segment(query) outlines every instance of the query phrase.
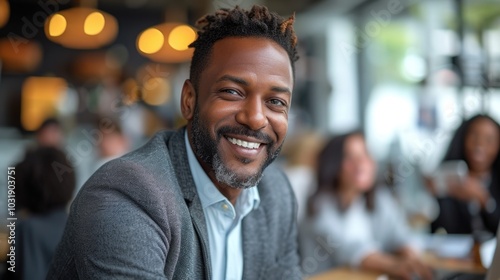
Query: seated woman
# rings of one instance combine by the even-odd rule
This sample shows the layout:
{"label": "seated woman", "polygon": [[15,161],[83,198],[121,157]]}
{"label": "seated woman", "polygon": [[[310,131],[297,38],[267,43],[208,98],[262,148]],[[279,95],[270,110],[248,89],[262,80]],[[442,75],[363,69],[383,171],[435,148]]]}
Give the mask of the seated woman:
{"label": "seated woman", "polygon": [[308,259],[316,261],[315,266],[323,269],[338,266],[349,266],[381,272],[397,278],[408,279],[418,275],[422,279],[432,279],[431,270],[420,261],[417,254],[409,245],[407,224],[402,212],[390,192],[384,188],[375,188],[376,167],[374,162],[367,150],[363,134],[354,132],[333,138],[326,146],[319,157],[318,166],[318,190],[310,200],[309,209],[309,223],[306,227],[309,242],[313,241],[315,244],[304,245],[306,249],[312,249],[309,255],[305,252],[303,268],[308,274]]}
{"label": "seated woman", "polygon": [[431,189],[438,197],[440,208],[440,214],[432,224],[432,230],[444,229],[447,233],[468,234],[483,231],[487,231],[494,235],[497,231],[500,218],[500,140],[500,125],[490,117],[485,115],[477,115],[462,123],[455,133],[445,156],[443,162],[458,160],[465,161],[469,171],[463,180],[446,180],[444,190],[444,196],[437,191],[442,188],[434,181],[428,181]]}

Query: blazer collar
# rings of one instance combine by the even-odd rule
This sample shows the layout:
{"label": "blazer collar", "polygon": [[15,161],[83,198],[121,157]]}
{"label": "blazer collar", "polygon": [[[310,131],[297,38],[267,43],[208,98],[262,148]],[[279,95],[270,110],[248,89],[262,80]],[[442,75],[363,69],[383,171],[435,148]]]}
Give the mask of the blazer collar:
{"label": "blazer collar", "polygon": [[211,273],[210,252],[208,240],[208,231],[206,225],[205,217],[201,203],[197,193],[195,184],[191,172],[184,140],[185,126],[174,133],[168,144],[168,149],[175,171],[178,183],[187,205],[193,222],[194,227],[201,241],[202,252],[205,260],[205,271],[208,276],[208,279],[211,279]]}
{"label": "blazer collar", "polygon": [[175,170],[178,183],[186,201],[191,202],[195,201],[197,198],[196,186],[195,185],[190,168],[186,149],[184,140],[185,126],[176,131],[172,136],[169,142],[168,146],[168,150],[170,154]]}

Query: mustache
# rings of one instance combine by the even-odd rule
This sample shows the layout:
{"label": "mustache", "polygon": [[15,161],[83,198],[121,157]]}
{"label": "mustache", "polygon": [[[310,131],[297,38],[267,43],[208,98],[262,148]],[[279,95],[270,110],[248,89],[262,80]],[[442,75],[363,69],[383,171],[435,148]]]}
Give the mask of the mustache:
{"label": "mustache", "polygon": [[274,142],[271,137],[267,134],[261,131],[257,131],[249,129],[243,126],[235,127],[227,126],[223,126],[217,130],[217,134],[219,138],[223,136],[221,135],[228,134],[239,135],[251,137],[256,139],[266,144],[270,144],[274,143]]}

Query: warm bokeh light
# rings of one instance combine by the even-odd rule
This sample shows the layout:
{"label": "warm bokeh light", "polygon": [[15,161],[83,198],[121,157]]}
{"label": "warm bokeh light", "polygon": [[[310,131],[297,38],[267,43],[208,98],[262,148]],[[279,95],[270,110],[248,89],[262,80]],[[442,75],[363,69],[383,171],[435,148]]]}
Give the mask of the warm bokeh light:
{"label": "warm bokeh light", "polygon": [[150,105],[156,106],[161,105],[169,101],[171,93],[171,88],[170,83],[167,79],[160,77],[152,77],[145,82],[142,86],[142,100],[146,103]]}
{"label": "warm bokeh light", "polygon": [[49,25],[49,35],[52,36],[56,37],[62,35],[65,31],[67,26],[67,22],[64,16],[63,16],[59,14],[54,14],[50,20]]}
{"label": "warm bokeh light", "polygon": [[40,63],[41,62],[43,53],[40,44],[35,41],[28,41],[18,45],[13,45],[9,38],[0,39],[0,55],[1,67],[3,72],[14,73],[25,73],[30,72],[36,70]]}
{"label": "warm bokeh light", "polygon": [[124,82],[122,86],[124,97],[123,96],[123,101],[125,105],[131,105],[138,101],[139,97],[139,88],[137,83],[135,79],[129,78]]}
{"label": "warm bokeh light", "polygon": [[8,22],[10,15],[10,9],[9,2],[6,0],[0,0],[0,27],[2,27]]}
{"label": "warm bokeh light", "polygon": [[57,106],[65,96],[67,88],[67,84],[64,79],[55,77],[28,77],[25,81],[22,87],[21,108],[21,123],[24,129],[28,131],[33,131],[37,129],[46,118],[56,115]]}
{"label": "warm bokeh light", "polygon": [[188,61],[191,59],[193,53],[193,49],[188,47],[196,38],[196,33],[192,27],[181,23],[163,23],[147,29],[138,36],[137,41],[137,48],[141,54],[156,62],[169,63],[180,63]]}
{"label": "warm bokeh light", "polygon": [[93,12],[86,17],[84,24],[84,32],[88,35],[96,35],[100,33],[104,29],[105,25],[105,19],[101,12]]}
{"label": "warm bokeh light", "polygon": [[99,48],[110,43],[115,39],[118,32],[118,24],[115,17],[105,12],[92,8],[76,7],[60,11],[48,17],[45,23],[45,33],[48,39],[54,42],[69,48],[80,49],[92,49]]}
{"label": "warm bokeh light", "polygon": [[152,54],[159,51],[162,47],[164,43],[164,36],[161,31],[155,28],[150,28],[142,32],[139,36],[138,43],[138,47],[141,52],[148,54]]}
{"label": "warm bokeh light", "polygon": [[119,64],[115,58],[108,56],[106,51],[87,51],[89,52],[82,53],[75,57],[75,59],[71,61],[68,73],[73,80],[82,82],[99,83],[99,81],[118,81],[122,71]]}
{"label": "warm bokeh light", "polygon": [[168,38],[168,42],[172,48],[176,50],[181,51],[188,49],[189,44],[191,44],[196,38],[196,32],[189,26],[185,25],[181,25],[174,28],[170,33]]}

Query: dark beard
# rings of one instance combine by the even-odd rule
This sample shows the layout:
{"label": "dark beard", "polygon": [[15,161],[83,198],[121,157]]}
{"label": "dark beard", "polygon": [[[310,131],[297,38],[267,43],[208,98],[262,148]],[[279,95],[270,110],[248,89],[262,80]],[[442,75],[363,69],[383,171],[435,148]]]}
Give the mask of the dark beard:
{"label": "dark beard", "polygon": [[[263,171],[276,159],[283,145],[279,145],[273,152],[271,147],[275,147],[275,143],[270,136],[260,131],[253,131],[243,126],[233,127],[226,126],[219,128],[216,132],[216,139],[212,139],[206,125],[202,123],[199,117],[199,110],[196,104],[192,122],[192,135],[193,147],[195,155],[206,164],[211,167],[215,175],[217,181],[233,188],[245,189],[257,185],[260,181],[263,175]],[[224,134],[229,134],[250,136],[260,140],[266,144],[267,157],[257,172],[249,176],[239,176],[237,172],[231,169],[223,162],[220,154],[217,148]],[[240,159],[241,162],[245,164],[249,162],[248,159]]]}

